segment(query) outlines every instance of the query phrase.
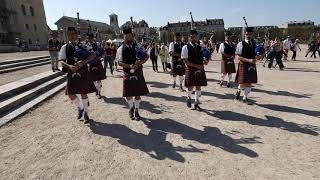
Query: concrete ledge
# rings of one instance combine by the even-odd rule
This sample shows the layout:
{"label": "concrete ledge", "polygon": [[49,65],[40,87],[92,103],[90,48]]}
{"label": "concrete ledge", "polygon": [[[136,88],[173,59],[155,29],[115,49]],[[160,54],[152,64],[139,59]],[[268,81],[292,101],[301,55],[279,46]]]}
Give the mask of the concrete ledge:
{"label": "concrete ledge", "polygon": [[43,83],[56,77],[60,76],[64,74],[63,72],[58,72],[46,71],[48,72],[41,73],[24,79],[7,84],[0,86],[0,101],[2,101],[10,98],[25,91],[29,90]]}
{"label": "concrete ledge", "polygon": [[39,63],[44,62],[49,62],[47,61],[51,62],[51,59],[49,58],[45,58],[41,59],[38,59],[30,61],[19,62],[7,64],[0,65],[0,70],[7,69],[11,68],[18,67],[26,65]]}
{"label": "concrete ledge", "polygon": [[16,118],[22,115],[32,108],[34,107],[45,100],[49,98],[63,89],[66,85],[66,83],[64,83],[50,90],[43,94],[31,101],[18,108],[5,116],[0,118],[0,127],[4,126],[5,124],[10,122],[14,120]]}
{"label": "concrete ledge", "polygon": [[9,64],[23,62],[35,60],[40,59],[46,58],[50,58],[50,56],[34,56],[36,57],[21,58],[23,59],[19,58],[21,59],[15,59],[2,61],[1,60],[0,65]]}
{"label": "concrete ledge", "polygon": [[34,100],[32,99],[40,95],[49,90],[62,83],[65,82],[66,78],[66,76],[59,76],[38,86],[34,88],[17,95],[0,103],[0,117],[5,115],[12,111],[15,108],[20,106],[24,104],[29,101],[30,101]]}
{"label": "concrete ledge", "polygon": [[38,63],[32,64],[27,65],[23,66],[16,67],[2,70],[0,70],[0,74],[12,72],[24,69],[32,68],[33,67],[40,66],[44,65],[49,64],[51,63],[49,59],[48,61]]}

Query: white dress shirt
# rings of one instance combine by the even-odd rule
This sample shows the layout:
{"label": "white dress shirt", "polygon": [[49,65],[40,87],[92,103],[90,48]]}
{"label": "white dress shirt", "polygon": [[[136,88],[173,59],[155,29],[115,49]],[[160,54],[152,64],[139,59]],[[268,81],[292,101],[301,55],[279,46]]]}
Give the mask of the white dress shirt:
{"label": "white dress shirt", "polygon": [[64,44],[61,48],[59,54],[59,60],[66,60],[67,59],[66,54],[66,48],[67,44]]}
{"label": "white dress shirt", "polygon": [[283,47],[286,49],[290,49],[290,47],[291,43],[289,39],[287,39],[283,41]]}
{"label": "white dress shirt", "polygon": [[122,49],[123,51],[123,45],[121,45],[117,50],[116,56],[115,59],[116,62],[121,63],[123,62],[123,58],[122,51],[123,53]]}

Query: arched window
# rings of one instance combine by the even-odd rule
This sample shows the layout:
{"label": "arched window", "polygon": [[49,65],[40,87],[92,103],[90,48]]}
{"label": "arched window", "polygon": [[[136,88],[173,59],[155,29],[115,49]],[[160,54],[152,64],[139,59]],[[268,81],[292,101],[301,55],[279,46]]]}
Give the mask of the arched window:
{"label": "arched window", "polygon": [[26,15],[26,10],[24,5],[21,5],[21,8],[23,15]]}
{"label": "arched window", "polygon": [[28,40],[30,45],[31,43],[32,45],[32,40],[31,39]]}
{"label": "arched window", "polygon": [[29,26],[30,25],[26,24],[25,25],[26,30],[29,30]]}
{"label": "arched window", "polygon": [[35,33],[37,31],[37,27],[35,23],[34,25],[34,29]]}
{"label": "arched window", "polygon": [[31,16],[34,16],[34,10],[32,6],[30,6],[30,12]]}

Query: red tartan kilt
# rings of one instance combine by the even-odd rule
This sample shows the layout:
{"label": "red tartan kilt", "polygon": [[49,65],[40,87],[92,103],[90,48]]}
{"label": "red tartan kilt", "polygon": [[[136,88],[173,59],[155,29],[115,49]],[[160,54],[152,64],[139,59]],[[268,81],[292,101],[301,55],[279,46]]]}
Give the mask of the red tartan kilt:
{"label": "red tartan kilt", "polygon": [[[123,97],[127,97],[142,96],[148,94],[149,92],[148,88],[145,81],[142,68],[140,68],[136,70],[136,71],[133,75],[133,76],[126,73],[124,74],[123,79]],[[135,76],[139,79],[137,80],[130,80],[130,77],[134,77]]]}
{"label": "red tartan kilt", "polygon": [[223,58],[221,62],[221,73],[225,74],[229,74],[236,73],[236,70],[234,60],[232,59]]}
{"label": "red tartan kilt", "polygon": [[176,76],[183,76],[185,73],[185,64],[182,60],[180,61],[174,61],[172,62],[172,66],[171,75]]}
{"label": "red tartan kilt", "polygon": [[90,69],[89,67],[91,77],[93,81],[98,81],[106,79],[106,69],[104,69],[102,64],[103,63],[99,62],[95,64],[90,64]]}
{"label": "red tartan kilt", "polygon": [[244,84],[248,83],[249,84],[253,83],[257,83],[257,73],[256,66],[255,64],[243,63],[239,63],[238,66],[238,70],[236,76],[235,82],[239,84]]}
{"label": "red tartan kilt", "polygon": [[200,70],[200,72],[197,76],[195,73],[197,70],[197,69],[192,67],[186,66],[185,81],[185,85],[186,87],[197,86],[207,86],[207,81],[206,74],[204,69]]}
{"label": "red tartan kilt", "polygon": [[95,87],[93,82],[90,76],[90,74],[87,68],[83,68],[79,70],[79,75],[80,73],[81,77],[79,80],[79,85],[76,84],[72,77],[73,73],[69,72],[68,72],[67,76],[66,95],[83,94],[87,94],[95,92]]}

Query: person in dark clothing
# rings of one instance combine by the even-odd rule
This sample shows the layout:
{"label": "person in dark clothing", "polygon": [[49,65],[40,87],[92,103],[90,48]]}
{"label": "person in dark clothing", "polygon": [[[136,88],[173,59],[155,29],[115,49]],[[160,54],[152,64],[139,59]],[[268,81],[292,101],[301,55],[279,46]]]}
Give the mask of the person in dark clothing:
{"label": "person in dark clothing", "polygon": [[220,46],[220,42],[217,42],[216,47],[216,52],[219,53]]}
{"label": "person in dark clothing", "polygon": [[306,58],[308,56],[311,51],[312,53],[311,58],[314,54],[315,57],[316,46],[316,42],[315,41],[311,41],[311,43],[309,45],[308,51],[305,56]]}
{"label": "person in dark clothing", "polygon": [[282,48],[280,43],[276,37],[274,41],[271,45],[271,52],[272,54],[270,56],[270,60],[268,66],[268,67],[270,70],[273,64],[274,59],[276,59],[276,61],[279,66],[280,70],[283,70],[284,66],[282,60],[282,58],[284,54],[284,52]]}
{"label": "person in dark clothing", "polygon": [[154,44],[156,43],[153,43],[151,49],[150,54],[150,58],[152,62],[153,70],[156,72],[158,72],[158,61],[157,63],[158,59],[158,50],[156,45]]}

